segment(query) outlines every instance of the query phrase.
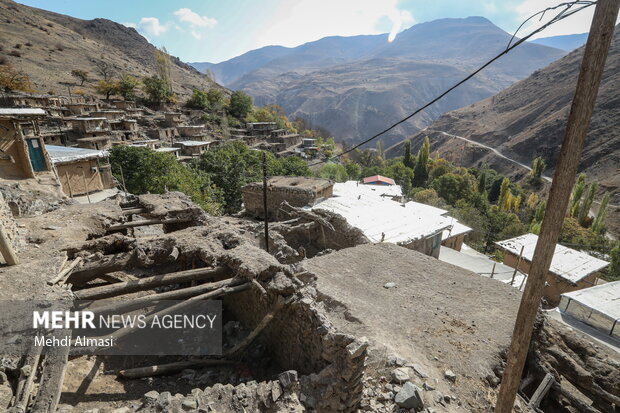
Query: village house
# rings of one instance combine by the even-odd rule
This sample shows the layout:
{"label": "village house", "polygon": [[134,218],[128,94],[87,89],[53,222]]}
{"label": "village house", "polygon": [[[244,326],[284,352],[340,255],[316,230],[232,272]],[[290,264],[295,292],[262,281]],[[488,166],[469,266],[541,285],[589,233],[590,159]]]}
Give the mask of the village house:
{"label": "village house", "polygon": [[182,123],[182,114],[179,112],[166,112],[164,115],[164,122],[166,126],[171,127],[176,127],[181,125]]}
{"label": "village house", "polygon": [[272,132],[277,129],[277,124],[274,122],[255,122],[253,123],[247,123],[246,126],[247,133],[253,135],[266,137],[271,136]]}
{"label": "village house", "polygon": [[100,150],[108,149],[112,147],[112,137],[107,135],[102,135],[100,136],[89,137],[81,138],[77,139],[77,146],[80,148]]}
{"label": "village house", "polygon": [[206,129],[204,125],[184,125],[182,126],[177,126],[176,128],[180,137],[193,138],[195,141],[197,138],[202,139],[206,136]]}
{"label": "village house", "polygon": [[200,156],[204,152],[208,149],[211,142],[205,141],[178,141],[174,142],[173,146],[180,148],[180,152],[181,156],[194,157]]}
{"label": "village house", "polygon": [[84,117],[82,118],[71,118],[71,124],[74,131],[82,137],[99,136],[103,134],[107,134],[111,131],[107,119],[104,117]]}
{"label": "village house", "polygon": [[395,185],[395,181],[393,179],[389,178],[380,175],[377,175],[368,177],[362,179],[363,184],[378,185]]}
{"label": "village house", "polygon": [[[583,289],[596,285],[601,270],[607,267],[609,263],[585,253],[557,244],[549,271],[547,275],[544,290],[544,296],[551,306],[557,306],[560,301],[561,294]],[[530,233],[517,237],[495,243],[504,251],[504,264],[528,274],[538,239],[537,235]]]}
{"label": "village house", "polygon": [[146,139],[144,140],[138,140],[132,141],[131,146],[136,146],[147,147],[154,150],[160,148],[161,146],[161,141],[154,139]]}
{"label": "village house", "polygon": [[125,111],[136,108],[135,107],[135,102],[131,101],[121,100],[115,100],[110,103],[115,107],[115,108],[124,110]]}
{"label": "village house", "polygon": [[172,142],[174,138],[179,136],[178,132],[176,128],[150,128],[145,131],[147,136],[152,139],[160,140],[163,141]]}
{"label": "village house", "polygon": [[[292,206],[297,207],[311,206],[320,201],[332,196],[333,192],[334,182],[330,180],[315,178],[291,177],[276,176],[270,178],[267,183],[268,195],[268,216],[270,220],[275,220],[278,216],[278,210],[281,204],[286,201]],[[245,210],[248,215],[256,217],[264,217],[263,202],[263,187],[262,182],[254,182],[243,187],[243,195]]]}
{"label": "village house", "polygon": [[40,174],[53,172],[52,164],[46,150],[44,141],[39,132],[38,120],[47,114],[42,108],[0,108],[0,177],[4,179],[13,179],[34,178]]}
{"label": "village house", "polygon": [[177,147],[161,147],[154,149],[155,152],[168,153],[172,154],[175,158],[180,158],[180,154],[181,148]]}
{"label": "village house", "polygon": [[562,315],[568,315],[574,319],[598,330],[606,336],[615,339],[617,348],[620,349],[620,281],[615,281],[576,291],[561,294],[560,302],[558,308]]}
{"label": "village house", "polygon": [[106,151],[60,146],[49,145],[47,149],[52,162],[56,168],[63,192],[68,196],[72,197],[80,195],[89,194],[107,189],[114,188],[116,185],[111,172],[111,168],[108,162],[108,154]]}
{"label": "village house", "polygon": [[85,115],[89,114],[89,112],[97,111],[101,108],[97,102],[90,103],[82,102],[72,102],[70,103],[66,103],[65,106],[67,109],[69,114],[78,116]]}
{"label": "village house", "polygon": [[107,109],[105,110],[101,110],[93,111],[89,113],[89,116],[94,117],[101,117],[105,118],[109,121],[122,120],[125,116],[125,111],[121,110],[111,110]]}

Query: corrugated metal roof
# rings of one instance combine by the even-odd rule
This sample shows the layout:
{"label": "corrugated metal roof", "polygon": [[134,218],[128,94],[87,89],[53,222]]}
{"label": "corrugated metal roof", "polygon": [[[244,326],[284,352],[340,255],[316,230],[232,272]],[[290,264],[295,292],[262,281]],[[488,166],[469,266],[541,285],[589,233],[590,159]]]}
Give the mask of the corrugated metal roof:
{"label": "corrugated metal roof", "polygon": [[597,311],[610,317],[614,320],[620,320],[620,281],[615,281],[572,292],[562,294],[562,296],[578,302],[585,306]]}
{"label": "corrugated metal roof", "polygon": [[45,145],[46,149],[53,164],[58,164],[67,163],[82,160],[107,157],[109,152],[105,150],[96,150],[80,148],[51,145]]}
{"label": "corrugated metal roof", "polygon": [[[579,251],[557,244],[555,250],[550,269],[552,273],[573,283],[580,281],[587,276],[608,266],[609,262],[593,257],[586,253]],[[523,245],[523,259],[531,262],[533,258],[535,248],[538,241],[538,236],[534,234],[529,233],[518,237],[498,242],[496,244],[507,251],[518,256]]]}
{"label": "corrugated metal roof", "polygon": [[395,181],[391,178],[386,177],[379,175],[374,175],[376,176],[372,176],[364,178],[363,179],[363,183],[366,184],[374,182],[382,182],[386,183],[390,185],[395,185]]}
{"label": "corrugated metal roof", "polygon": [[0,108],[0,116],[33,116],[46,115],[46,111],[40,108]]}
{"label": "corrugated metal roof", "polygon": [[353,181],[343,183],[335,183],[334,188],[334,196],[319,203],[311,208],[315,210],[324,210],[336,213],[344,217],[350,225],[358,227],[371,242],[380,242],[385,234],[384,242],[407,243],[431,236],[451,227],[452,218],[441,215],[438,211],[446,212],[437,208],[413,202],[404,204],[392,200],[392,195],[386,195],[383,191],[388,188],[366,186]]}

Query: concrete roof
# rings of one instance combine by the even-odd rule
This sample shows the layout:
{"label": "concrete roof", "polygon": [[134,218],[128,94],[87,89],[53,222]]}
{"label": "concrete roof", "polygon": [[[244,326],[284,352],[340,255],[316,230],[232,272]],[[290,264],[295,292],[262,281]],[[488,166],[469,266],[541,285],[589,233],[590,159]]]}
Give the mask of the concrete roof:
{"label": "concrete roof", "polygon": [[[586,253],[579,251],[557,244],[549,271],[558,276],[570,282],[575,283],[581,280],[591,274],[606,267],[610,264],[603,260],[593,257]],[[535,248],[539,236],[529,233],[518,237],[498,242],[495,243],[505,250],[513,254],[518,256],[523,245],[523,259],[531,262],[533,258]]]}
{"label": "concrete roof", "polygon": [[156,152],[173,152],[180,151],[181,148],[167,147],[163,147],[154,149]]}
{"label": "concrete roof", "polygon": [[442,241],[446,240],[446,239],[461,235],[468,233],[472,231],[472,228],[469,227],[459,222],[455,219],[453,223],[452,228],[449,230],[444,231],[442,235]]}
{"label": "concrete roof", "polygon": [[80,148],[51,145],[45,145],[46,149],[53,164],[57,164],[68,163],[83,160],[97,158],[103,158],[108,156],[108,152],[104,150],[96,150]]}
{"label": "concrete roof", "polygon": [[[391,196],[384,196],[381,192],[381,186],[358,185],[353,181],[342,184],[338,183],[334,185],[334,196],[319,203],[312,207],[313,210],[324,210],[339,214],[345,218],[349,224],[360,229],[371,242],[380,242],[385,234],[384,242],[407,243],[420,239],[430,237],[451,227],[453,218],[436,213],[439,209],[422,204],[411,202],[404,204],[392,200]],[[376,193],[371,188],[379,189]]]}
{"label": "concrete roof", "polygon": [[37,116],[46,115],[45,109],[37,108],[0,108],[0,116]]}
{"label": "concrete roof", "polygon": [[[320,191],[333,185],[333,181],[327,179],[303,177],[279,176],[274,176],[268,179],[267,183],[271,190],[275,188],[286,188],[302,190]],[[255,188],[258,187],[262,188],[262,182],[254,182],[247,185],[247,187]]]}

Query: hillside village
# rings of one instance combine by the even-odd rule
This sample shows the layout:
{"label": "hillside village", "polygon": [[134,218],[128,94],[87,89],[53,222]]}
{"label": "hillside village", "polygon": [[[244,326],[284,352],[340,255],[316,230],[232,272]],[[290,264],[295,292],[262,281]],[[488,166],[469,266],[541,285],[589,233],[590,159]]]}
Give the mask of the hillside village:
{"label": "hillside village", "polygon": [[[135,73],[101,69],[99,60],[52,75],[68,92],[34,90],[45,78],[37,71],[31,76],[15,55],[0,64],[2,85],[0,96],[0,302],[0,410],[12,413],[251,412],[491,412],[495,408],[519,305],[531,272],[550,185],[544,156],[517,173],[480,162],[475,167],[457,164],[452,147],[443,158],[432,132],[387,149],[380,140],[374,148],[362,148],[340,158],[348,143],[302,118],[289,117],[279,105],[256,106],[249,95],[220,86],[130,30],[114,28],[133,42],[146,42]],[[599,183],[582,173],[577,179],[544,283],[543,296],[513,412],[614,413],[620,404],[620,248],[608,215],[609,194],[599,192]],[[156,337],[135,352],[106,352],[103,346],[39,346],[28,333],[30,314],[23,307],[144,314],[151,317],[210,301],[221,302],[221,352],[200,352],[183,352],[191,339],[179,333],[168,352]],[[78,26],[100,34],[117,23],[98,20],[91,23],[35,9],[33,16],[43,16],[54,24],[42,26],[67,37]],[[126,324],[108,332],[123,346],[141,332]],[[10,2],[1,9],[20,19],[27,7]],[[59,339],[66,331],[47,331]]]}

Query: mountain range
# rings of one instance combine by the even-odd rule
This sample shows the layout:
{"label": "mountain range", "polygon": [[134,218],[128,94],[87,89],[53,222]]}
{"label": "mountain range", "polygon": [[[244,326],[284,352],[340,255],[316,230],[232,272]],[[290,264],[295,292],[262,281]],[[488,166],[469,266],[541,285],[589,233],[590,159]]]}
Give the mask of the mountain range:
{"label": "mountain range", "polygon": [[[155,74],[155,47],[134,29],[106,19],[83,20],[19,4],[9,0],[1,0],[0,5],[0,40],[0,56],[6,62],[27,74],[31,78],[35,91],[42,92],[67,93],[67,83],[75,83],[76,79],[71,77],[71,71],[75,69],[88,71],[93,81],[101,77],[96,72],[96,62],[106,62],[114,72],[120,75],[124,73],[138,77],[142,77]],[[194,88],[207,89],[215,84],[208,77],[191,66],[174,57],[170,59],[174,91],[180,96],[188,96]],[[90,81],[84,88],[95,83]]]}
{"label": "mountain range", "polygon": [[[523,168],[474,143],[465,141],[465,139],[493,148],[509,158],[530,166],[534,158],[540,156],[545,159],[548,167],[546,174],[551,176],[556,163],[579,73],[584,47],[581,47],[523,80],[491,97],[464,108],[444,114],[424,130],[410,138],[414,149],[420,146],[425,135],[429,136],[432,150],[464,166],[475,166],[485,163],[518,179],[528,172]],[[580,171],[587,173],[588,181],[597,180],[600,184],[600,192],[609,191],[612,195],[608,223],[617,233],[620,227],[620,124],[620,24],[615,31],[605,68],[580,165]],[[387,149],[388,156],[402,155],[402,143]]]}
{"label": "mountain range", "polygon": [[[271,46],[251,51],[228,61],[213,65],[192,63],[196,67],[211,71],[217,81],[233,89],[243,90],[250,94],[258,105],[279,104],[293,118],[299,116],[330,131],[338,139],[350,144],[358,142],[405,116],[464,77],[472,70],[505,48],[511,39],[510,35],[483,17],[471,17],[462,19],[442,19],[415,25],[399,34],[393,42],[387,42],[387,34],[346,37],[329,37],[293,48]],[[526,42],[485,70],[472,80],[385,137],[385,145],[396,142],[428,125],[443,113],[471,104],[494,94],[566,54],[563,50]]]}

